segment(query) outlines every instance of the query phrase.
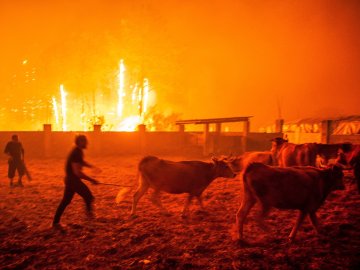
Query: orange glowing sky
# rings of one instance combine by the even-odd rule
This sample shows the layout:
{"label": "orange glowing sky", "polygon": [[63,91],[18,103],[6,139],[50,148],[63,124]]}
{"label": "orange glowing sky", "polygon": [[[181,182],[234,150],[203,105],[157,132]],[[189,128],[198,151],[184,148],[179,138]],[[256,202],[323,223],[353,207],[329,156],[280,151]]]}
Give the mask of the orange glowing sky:
{"label": "orange glowing sky", "polygon": [[[126,62],[132,77],[147,76],[157,94],[158,109],[180,113],[182,118],[209,118],[253,115],[252,124],[253,129],[272,123],[279,115],[277,103],[281,105],[281,115],[287,120],[316,116],[332,116],[348,114],[360,114],[360,2],[356,0],[301,0],[297,1],[281,0],[258,1],[242,0],[96,0],[51,1],[43,0],[0,0],[0,79],[1,95],[0,106],[20,106],[21,100],[33,96],[46,99],[57,92],[60,83],[80,95],[98,91],[111,94],[116,86],[116,69],[121,58]],[[35,80],[26,84],[20,79],[25,69],[35,70]],[[21,64],[27,58],[28,64]]]}

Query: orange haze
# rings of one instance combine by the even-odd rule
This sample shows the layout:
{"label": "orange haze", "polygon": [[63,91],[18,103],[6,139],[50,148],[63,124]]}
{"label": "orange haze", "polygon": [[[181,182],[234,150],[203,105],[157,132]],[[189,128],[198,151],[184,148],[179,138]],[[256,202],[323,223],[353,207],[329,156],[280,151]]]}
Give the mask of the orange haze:
{"label": "orange haze", "polygon": [[[360,2],[356,0],[307,0],[297,1],[279,0],[261,1],[239,0],[201,0],[195,1],[173,0],[83,0],[73,1],[17,0],[7,1],[1,0],[0,5],[0,108],[1,130],[13,125],[12,111],[21,109],[27,99],[35,99],[45,104],[58,93],[60,84],[64,84],[67,90],[89,101],[91,96],[100,93],[111,99],[115,97],[117,84],[116,78],[119,60],[123,58],[127,65],[129,78],[148,77],[157,95],[157,109],[164,112],[180,113],[182,118],[205,118],[253,115],[252,127],[255,131],[260,126],[271,124],[280,114],[287,120],[313,116],[333,116],[341,114],[359,114],[360,66]],[[47,122],[52,112],[44,109],[39,115],[39,122]]]}

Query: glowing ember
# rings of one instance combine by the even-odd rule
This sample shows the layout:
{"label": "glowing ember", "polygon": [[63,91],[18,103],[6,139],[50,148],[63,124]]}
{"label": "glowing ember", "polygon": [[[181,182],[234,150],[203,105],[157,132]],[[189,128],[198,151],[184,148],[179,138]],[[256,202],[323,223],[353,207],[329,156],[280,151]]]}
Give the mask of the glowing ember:
{"label": "glowing ember", "polygon": [[55,122],[58,126],[59,122],[59,116],[57,102],[55,97],[52,97],[53,113],[54,111],[55,120]]}
{"label": "glowing ember", "polygon": [[148,102],[149,94],[149,83],[147,78],[145,78],[143,84],[143,91],[142,108],[143,108],[142,115],[143,113],[142,118],[144,115],[147,111]]}
{"label": "glowing ember", "polygon": [[134,131],[136,130],[138,125],[141,124],[141,120],[140,116],[131,116],[126,118],[118,125],[117,130],[124,131]]}
{"label": "glowing ember", "polygon": [[120,60],[119,71],[119,80],[118,99],[117,114],[120,118],[123,114],[123,107],[124,109],[123,98],[125,97],[124,86],[124,79],[125,67],[122,59]]}
{"label": "glowing ember", "polygon": [[60,85],[60,97],[53,96],[51,101],[52,105],[53,121],[53,130],[60,130],[64,131],[73,130],[78,130],[87,131],[92,130],[94,125],[101,125],[101,131],[136,131],[139,124],[146,124],[149,130],[157,130],[156,127],[162,127],[166,125],[154,122],[166,120],[166,118],[158,116],[154,118],[155,110],[151,110],[155,102],[155,95],[150,86],[149,80],[145,77],[142,82],[129,82],[125,79],[125,75],[126,68],[123,60],[120,60],[117,81],[118,79],[118,87],[116,91],[116,99],[105,99],[103,92],[97,93],[93,92],[92,97],[82,96],[81,98],[74,96],[67,100],[68,93],[65,90],[63,85]]}
{"label": "glowing ember", "polygon": [[66,118],[67,109],[66,96],[67,94],[64,90],[63,85],[60,85],[61,102],[61,106],[62,122],[62,129],[63,131],[67,131],[67,116]]}

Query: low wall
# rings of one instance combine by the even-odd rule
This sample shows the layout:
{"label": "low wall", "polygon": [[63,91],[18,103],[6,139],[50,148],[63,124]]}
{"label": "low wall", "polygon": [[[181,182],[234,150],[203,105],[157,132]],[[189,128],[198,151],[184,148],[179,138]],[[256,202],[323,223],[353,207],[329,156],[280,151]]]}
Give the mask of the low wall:
{"label": "low wall", "polygon": [[270,141],[274,138],[279,137],[283,137],[283,133],[249,133],[247,137],[246,147],[246,151],[270,151],[272,142]]}
{"label": "low wall", "polygon": [[330,138],[330,143],[340,143],[349,142],[353,144],[360,144],[360,134],[356,134],[354,135],[331,135]]}
{"label": "low wall", "polygon": [[311,133],[299,132],[289,133],[291,132],[287,133],[286,134],[289,141],[289,142],[297,144],[310,143],[321,143],[321,133]]}
{"label": "low wall", "polygon": [[[90,156],[102,156],[125,155],[139,154],[148,155],[175,155],[179,154],[198,155],[202,155],[202,149],[201,140],[198,140],[194,134],[190,133],[181,134],[177,132],[147,132],[143,133],[135,132],[80,132],[88,137],[89,145],[86,154]],[[10,141],[13,134],[17,134],[23,145],[26,157],[49,158],[65,158],[73,146],[75,137],[78,132],[46,132],[40,131],[36,132],[26,132],[21,131],[17,132],[0,132],[0,145],[2,145],[4,151],[7,142]]]}
{"label": "low wall", "polygon": [[[81,132],[89,138],[89,144],[86,155],[95,156],[130,155],[134,154],[151,155],[178,155],[203,156],[204,138],[202,132],[146,132],[142,133],[138,132]],[[77,132],[47,132],[39,131],[29,132],[20,131],[18,132],[0,132],[0,144],[4,149],[7,142],[11,140],[11,135],[18,134],[21,141],[25,149],[26,156],[33,157],[65,158],[68,153],[73,146],[73,142]],[[249,133],[246,138],[242,136],[242,133],[223,133],[217,138],[214,133],[210,133],[210,153],[218,155],[225,154],[241,154],[245,151],[268,151],[271,147],[271,139],[278,137],[282,137],[282,133]],[[356,144],[360,144],[360,135],[331,135],[331,143],[350,142]],[[319,142],[318,134],[310,134],[299,141],[289,135],[289,141],[294,143]]]}
{"label": "low wall", "polygon": [[[286,134],[288,138],[289,142],[298,144],[307,143],[320,143],[322,142],[321,133],[286,133]],[[360,144],[360,134],[356,134],[352,135],[330,135],[329,138],[329,142],[327,143],[340,143],[349,142],[355,144]]]}
{"label": "low wall", "polygon": [[[204,138],[203,133],[199,132],[107,132],[94,131],[90,132],[80,132],[88,137],[89,143],[86,155],[93,156],[103,156],[126,155],[138,154],[145,155],[173,155],[196,156],[203,156],[204,142]],[[5,132],[0,132],[0,144],[4,149],[7,142],[10,141],[13,134],[17,134],[25,149],[25,154],[27,157],[48,158],[65,158],[74,144],[74,139],[78,132],[37,131],[29,132],[20,131],[16,132]],[[210,134],[211,140],[211,154],[219,155],[224,154],[240,154],[246,151],[265,151],[271,148],[271,139],[282,135],[279,133],[249,133],[246,138],[240,133],[223,133],[218,137],[213,133]]]}

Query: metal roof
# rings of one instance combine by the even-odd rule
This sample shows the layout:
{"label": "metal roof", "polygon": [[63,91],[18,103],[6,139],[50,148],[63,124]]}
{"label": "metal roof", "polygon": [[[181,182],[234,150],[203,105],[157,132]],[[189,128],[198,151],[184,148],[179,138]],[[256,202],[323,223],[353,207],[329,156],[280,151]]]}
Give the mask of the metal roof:
{"label": "metal roof", "polygon": [[242,117],[236,117],[222,118],[218,118],[200,119],[180,120],[176,121],[176,125],[191,124],[207,124],[216,123],[235,122],[242,122],[247,121],[253,116],[244,116]]}
{"label": "metal roof", "polygon": [[323,121],[329,120],[334,121],[350,122],[355,121],[360,121],[360,115],[351,115],[349,116],[328,117],[317,117],[307,118],[291,121],[286,121],[285,124],[296,124],[294,125],[303,124],[313,124],[320,123]]}

